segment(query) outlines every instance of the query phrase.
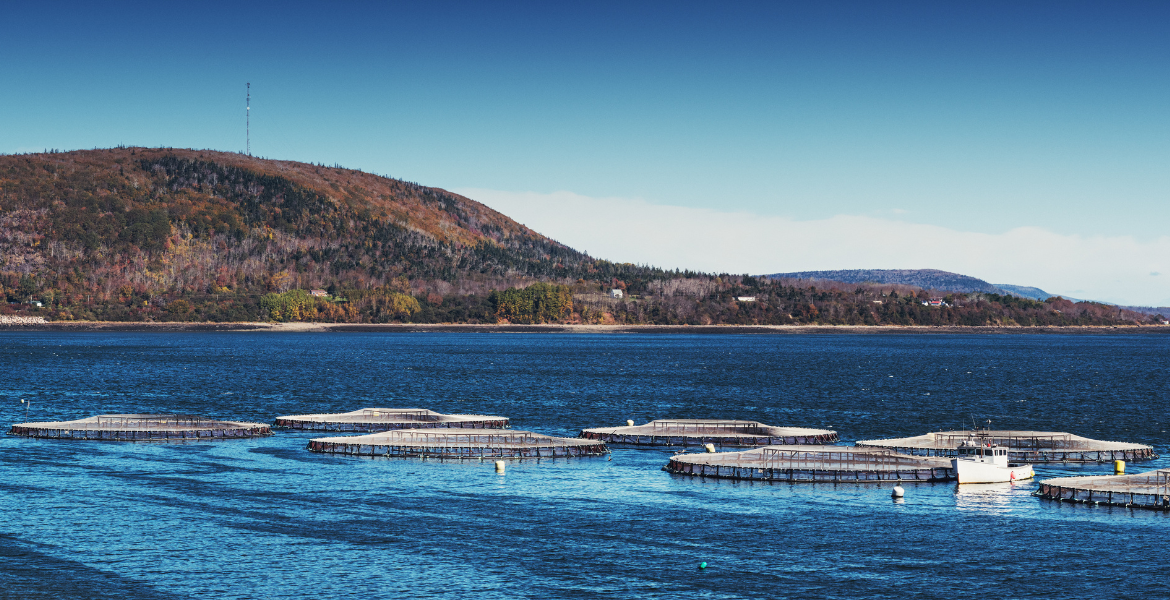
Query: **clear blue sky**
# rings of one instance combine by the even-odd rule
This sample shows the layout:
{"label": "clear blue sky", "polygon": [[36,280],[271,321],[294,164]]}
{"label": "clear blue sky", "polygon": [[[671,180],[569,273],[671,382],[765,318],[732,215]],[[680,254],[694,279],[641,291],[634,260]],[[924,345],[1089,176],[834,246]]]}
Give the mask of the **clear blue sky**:
{"label": "clear blue sky", "polygon": [[1170,218],[1170,4],[1163,2],[1061,2],[1017,2],[593,3],[309,3],[113,3],[19,3],[6,7],[0,25],[0,153],[134,145],[244,149],[244,83],[252,82],[252,154],[361,168],[450,189],[476,189],[644,199],[647,203],[811,220],[852,214],[994,235],[1027,225],[1067,236],[1130,236],[1142,243],[1167,235]]}

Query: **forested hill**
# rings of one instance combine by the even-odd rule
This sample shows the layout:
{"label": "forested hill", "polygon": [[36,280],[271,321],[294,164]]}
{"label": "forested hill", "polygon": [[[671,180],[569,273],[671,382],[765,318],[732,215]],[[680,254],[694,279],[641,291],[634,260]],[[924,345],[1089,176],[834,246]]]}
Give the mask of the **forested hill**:
{"label": "forested hill", "polygon": [[430,291],[441,296],[457,292],[473,293],[541,280],[625,281],[632,284],[668,276],[660,270],[597,260],[547,238],[473,200],[439,189],[344,168],[256,158],[234,153],[172,149],[120,148],[103,150],[0,156],[0,288],[11,300],[35,297],[70,304],[116,301],[140,312],[182,296],[211,297],[224,309],[215,318],[257,318],[261,315],[243,305],[265,293],[297,289]]}
{"label": "forested hill", "polygon": [[[392,279],[398,275],[444,278],[462,272],[558,277],[596,270],[597,261],[541,235],[475,201],[446,191],[344,168],[263,159],[232,153],[185,150],[129,148],[0,157],[0,209],[6,212],[5,228],[18,230],[6,251],[21,254],[6,261],[11,268],[29,261],[37,266],[80,253],[133,256],[169,249],[177,242],[217,250],[203,259],[239,266],[244,255],[259,254],[269,261],[312,256],[304,284],[358,281],[364,284]],[[35,244],[13,244],[22,232]],[[318,266],[329,274],[312,281]]]}

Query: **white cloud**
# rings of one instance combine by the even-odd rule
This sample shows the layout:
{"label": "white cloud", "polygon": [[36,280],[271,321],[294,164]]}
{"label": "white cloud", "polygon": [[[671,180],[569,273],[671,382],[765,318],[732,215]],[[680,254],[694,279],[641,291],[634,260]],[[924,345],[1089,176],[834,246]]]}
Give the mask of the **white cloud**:
{"label": "white cloud", "polygon": [[976,233],[865,216],[843,215],[821,220],[799,221],[781,217],[652,204],[639,199],[587,197],[565,191],[546,194],[475,189],[455,190],[505,214],[543,234],[591,255],[610,260],[705,271],[758,274],[812,270],[853,269],[934,268],[977,277],[991,282],[1041,287],[1048,292],[1134,305],[1170,306],[1170,281],[1150,274],[1170,271],[1170,235],[1142,243],[1130,237],[1086,237],[1062,235],[1036,227],[1021,227],[999,234]]}

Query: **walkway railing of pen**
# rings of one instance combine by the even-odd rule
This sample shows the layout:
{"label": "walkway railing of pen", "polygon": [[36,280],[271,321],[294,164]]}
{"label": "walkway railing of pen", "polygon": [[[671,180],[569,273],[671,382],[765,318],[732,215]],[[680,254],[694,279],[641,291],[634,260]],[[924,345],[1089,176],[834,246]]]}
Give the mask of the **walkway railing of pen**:
{"label": "walkway railing of pen", "polygon": [[658,420],[651,423],[655,435],[661,435],[675,432],[680,433],[697,432],[701,433],[706,432],[717,433],[721,432],[759,434],[762,430],[762,423],[753,421],[676,421]]}
{"label": "walkway railing of pen", "polygon": [[36,438],[111,441],[182,441],[187,440],[247,438],[271,435],[270,427],[263,424],[221,421],[190,415],[101,415],[93,418],[74,421],[17,424],[12,426],[9,434]]}
{"label": "walkway railing of pen", "polygon": [[[307,418],[278,417],[274,422],[277,427],[315,431],[360,432],[377,432],[414,429],[507,429],[509,422],[507,418],[470,419],[464,418],[445,419],[438,415],[408,415],[404,418],[399,418],[400,413],[370,411],[364,415],[323,415]],[[448,415],[458,417],[462,415]]]}
{"label": "walkway railing of pen", "polygon": [[581,438],[597,440],[617,444],[660,446],[672,446],[699,445],[710,443],[720,446],[736,447],[778,445],[829,444],[837,442],[839,438],[837,432],[815,433],[802,433],[798,435],[778,435],[777,431],[783,428],[769,427],[754,421],[691,422],[683,421],[655,421],[647,425],[632,427],[619,427],[612,430],[586,430],[579,434]]}
{"label": "walkway railing of pen", "polygon": [[1067,477],[1041,481],[1035,496],[1060,502],[1069,502],[1082,504],[1105,505],[1170,511],[1170,469],[1161,469],[1154,471],[1130,475],[1090,477]]}
{"label": "walkway railing of pen", "polygon": [[532,434],[528,432],[494,433],[421,432],[413,431],[396,431],[378,440],[365,440],[337,438],[310,441],[308,447],[310,451],[373,457],[409,457],[451,459],[527,458],[551,458],[606,455],[610,452],[604,443],[570,438],[556,438]]}
{"label": "walkway railing of pen", "polygon": [[673,457],[664,470],[675,474],[743,480],[811,482],[943,481],[955,480],[953,468],[931,463],[923,459],[899,454],[892,451],[862,452],[849,447],[809,450],[774,448],[765,448],[746,452],[718,454],[684,454]]}
{"label": "walkway railing of pen", "polygon": [[934,446],[925,447],[885,445],[881,446],[869,445],[869,447],[888,447],[910,455],[950,457],[957,455],[957,448],[972,440],[999,445],[1008,448],[1010,458],[1015,461],[1032,462],[1111,462],[1115,460],[1138,461],[1150,460],[1158,458],[1152,447],[1135,444],[1128,448],[1104,448],[1094,445],[1095,440],[1089,440],[1065,433],[1038,435],[1030,433],[1019,435],[996,435],[985,437],[967,433],[953,434],[934,433]]}

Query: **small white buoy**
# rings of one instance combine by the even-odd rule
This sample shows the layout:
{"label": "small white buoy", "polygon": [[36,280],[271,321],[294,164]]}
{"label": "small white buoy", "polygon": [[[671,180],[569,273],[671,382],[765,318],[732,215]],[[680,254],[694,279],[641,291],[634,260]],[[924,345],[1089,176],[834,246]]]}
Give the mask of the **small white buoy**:
{"label": "small white buoy", "polygon": [[715,447],[713,443],[708,443],[704,445],[704,447],[708,453],[714,453],[716,452]]}
{"label": "small white buoy", "polygon": [[633,427],[635,424],[633,420],[631,419],[626,420],[627,426]]}
{"label": "small white buoy", "polygon": [[495,463],[495,468],[496,472],[503,474],[505,471],[506,465],[505,461],[497,460]]}
{"label": "small white buoy", "polygon": [[905,491],[900,485],[896,485],[893,489],[891,495],[892,498],[903,498]]}

